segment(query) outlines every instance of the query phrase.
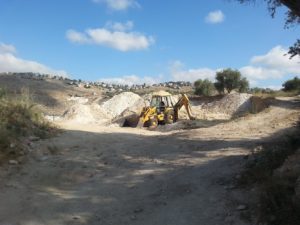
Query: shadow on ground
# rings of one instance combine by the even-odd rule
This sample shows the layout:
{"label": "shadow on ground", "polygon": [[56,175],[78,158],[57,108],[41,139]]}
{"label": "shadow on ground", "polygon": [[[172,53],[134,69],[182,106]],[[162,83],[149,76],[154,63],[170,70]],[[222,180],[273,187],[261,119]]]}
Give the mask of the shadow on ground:
{"label": "shadow on ground", "polygon": [[0,224],[19,224],[23,225],[36,224],[133,224],[145,225],[156,224],[160,225],[213,224],[235,224],[248,224],[241,220],[235,209],[237,205],[243,203],[243,197],[238,197],[240,191],[228,191],[225,187],[232,184],[233,179],[241,168],[244,162],[243,156],[256,146],[267,140],[269,141],[272,137],[260,140],[249,139],[235,140],[206,140],[201,137],[191,140],[186,132],[165,135],[147,136],[131,133],[94,133],[79,131],[66,131],[60,136],[42,143],[38,148],[54,146],[59,150],[53,155],[47,152],[47,148],[43,150],[44,154],[29,162],[21,169],[18,175],[12,177],[6,181],[6,186],[1,185]]}

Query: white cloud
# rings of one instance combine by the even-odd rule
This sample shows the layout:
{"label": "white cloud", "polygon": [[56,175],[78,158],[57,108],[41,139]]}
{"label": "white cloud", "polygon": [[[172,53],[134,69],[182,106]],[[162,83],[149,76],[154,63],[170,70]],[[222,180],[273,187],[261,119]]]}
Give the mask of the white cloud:
{"label": "white cloud", "polygon": [[217,11],[208,12],[210,13],[206,16],[205,21],[208,23],[214,24],[221,23],[225,20],[225,16],[223,12],[220,10],[215,10]]}
{"label": "white cloud", "polygon": [[[282,88],[277,84],[288,75],[300,75],[300,57],[295,57],[291,60],[285,55],[288,50],[280,46],[276,46],[264,55],[253,56],[249,61],[249,64],[239,69],[243,75],[249,80],[250,86],[254,87],[255,86],[277,90]],[[168,70],[171,79],[175,81],[188,81],[193,82],[199,79],[208,79],[214,83],[216,72],[223,69],[217,68],[218,69],[206,68],[197,68],[187,69],[182,61],[177,60],[169,63]],[[163,77],[154,78],[152,77],[141,77],[134,75],[129,76],[125,76],[114,78],[100,79],[104,82],[122,84],[130,84],[128,85],[146,83],[150,84],[155,83],[162,82]]]}
{"label": "white cloud", "polygon": [[126,51],[141,50],[148,49],[155,41],[152,36],[146,36],[138,32],[130,31],[127,31],[132,29],[134,25],[132,21],[128,21],[125,23],[114,23],[110,22],[106,24],[106,28],[87,29],[85,32],[80,32],[73,30],[68,30],[66,34],[67,39],[73,43],[86,44],[93,44],[105,46],[116,49],[122,51]]}
{"label": "white cloud", "polygon": [[245,76],[250,79],[259,80],[263,80],[270,79],[275,78],[273,79],[280,78],[283,76],[283,75],[281,71],[275,69],[262,67],[248,66],[246,66],[239,69],[241,73]]}
{"label": "white cloud", "polygon": [[89,40],[87,36],[83,33],[78,32],[74,30],[69,30],[66,32],[66,36],[68,40],[74,43],[79,43],[83,44],[85,43],[89,43]]}
{"label": "white cloud", "polygon": [[283,88],[282,86],[274,85],[268,85],[270,86],[265,86],[262,88],[268,88],[274,90],[279,90]]}
{"label": "white cloud", "polygon": [[[289,55],[284,55],[289,51],[281,46],[276,46],[265,54],[252,57],[249,64],[243,67],[239,68],[239,70],[249,81],[251,86],[258,86],[265,87],[264,83],[268,82],[271,86],[267,86],[273,89],[279,89],[278,85],[272,85],[276,81],[283,79],[289,75],[300,75],[300,56],[292,58],[294,59],[289,59]],[[180,80],[193,82],[198,79],[208,79],[215,82],[215,76],[216,72],[222,69],[201,68],[191,69],[185,69],[184,64],[180,61],[175,61],[171,63],[169,68],[170,74],[173,80],[180,81]]]}
{"label": "white cloud", "polygon": [[127,10],[129,8],[141,7],[137,1],[133,0],[93,0],[93,2],[98,3],[102,3],[106,4],[109,9],[116,11],[120,11]]}
{"label": "white cloud", "polygon": [[3,44],[5,43],[0,43],[0,54],[9,53],[16,53],[16,50],[14,46],[13,45]]}
{"label": "white cloud", "polygon": [[289,51],[281,46],[277,46],[273,48],[268,52],[264,55],[256,56],[252,57],[250,61],[250,65],[241,68],[240,70],[243,75],[250,79],[259,80],[275,79],[282,78],[287,75],[296,75],[300,74],[300,57],[295,57],[290,60],[288,55],[284,55]]}
{"label": "white cloud", "polygon": [[282,72],[283,73],[300,73],[300,57],[295,57],[291,59],[290,59],[289,55],[285,55],[289,51],[281,46],[276,46],[267,53],[267,54],[259,56],[254,56],[251,60],[251,64],[260,65],[264,66],[265,68],[269,68],[278,70]]}
{"label": "white cloud", "polygon": [[67,76],[67,73],[65,71],[55,70],[37,62],[23,59],[19,58],[15,55],[16,50],[14,46],[1,43],[0,46],[0,72],[31,72],[49,74],[64,76]]}
{"label": "white cloud", "polygon": [[134,25],[135,24],[131,21],[127,21],[126,23],[114,22],[110,21],[106,23],[105,27],[112,30],[117,31],[129,31],[133,29]]}
{"label": "white cloud", "polygon": [[156,78],[148,76],[142,77],[140,77],[136,75],[125,75],[125,76],[110,78],[105,78],[98,80],[101,82],[103,82],[111,84],[117,84],[128,85],[130,86],[136,84],[145,84],[143,83],[149,84],[153,84],[161,82],[162,77],[156,77]]}
{"label": "white cloud", "polygon": [[170,73],[171,76],[174,81],[188,81],[193,82],[199,79],[208,79],[212,81],[214,80],[216,72],[217,71],[209,68],[187,69],[189,70],[185,70],[184,68],[184,64],[180,61],[176,60],[178,61],[171,62],[169,67]]}

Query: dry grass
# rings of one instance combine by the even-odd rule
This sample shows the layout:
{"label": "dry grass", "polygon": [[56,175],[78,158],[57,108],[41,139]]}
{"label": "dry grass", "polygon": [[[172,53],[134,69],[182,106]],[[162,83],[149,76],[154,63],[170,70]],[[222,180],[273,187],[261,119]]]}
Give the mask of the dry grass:
{"label": "dry grass", "polygon": [[35,136],[41,138],[46,138],[52,135],[56,130],[49,122],[45,121],[41,113],[37,110],[35,106],[32,102],[30,94],[27,89],[23,89],[20,95],[8,96],[4,89],[0,89],[0,150],[0,154],[7,154],[12,146],[20,146],[21,139],[30,136]]}
{"label": "dry grass", "polygon": [[291,97],[299,95],[299,91],[288,91],[288,92],[280,90],[281,91],[273,91],[269,93],[265,93],[261,92],[253,93],[254,96],[257,96],[263,98],[267,98],[284,97]]}

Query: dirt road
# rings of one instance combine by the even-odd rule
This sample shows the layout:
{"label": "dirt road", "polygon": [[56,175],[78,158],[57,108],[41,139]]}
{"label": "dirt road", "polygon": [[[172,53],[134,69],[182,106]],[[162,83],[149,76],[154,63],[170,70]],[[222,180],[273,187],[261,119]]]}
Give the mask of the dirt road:
{"label": "dirt road", "polygon": [[246,193],[234,187],[234,179],[238,174],[245,160],[243,156],[248,153],[256,146],[274,137],[284,130],[289,129],[299,117],[298,103],[279,99],[276,104],[266,111],[256,115],[251,115],[231,121],[204,128],[166,132],[156,132],[144,130],[125,128],[115,128],[91,126],[79,127],[75,124],[60,124],[65,131],[57,137],[49,140],[34,142],[29,156],[19,165],[7,165],[1,170],[0,177],[0,225],[53,225],[78,224],[129,225],[133,224],[144,225],[188,225],[251,224],[240,218],[241,211],[237,210],[238,206],[247,204]]}

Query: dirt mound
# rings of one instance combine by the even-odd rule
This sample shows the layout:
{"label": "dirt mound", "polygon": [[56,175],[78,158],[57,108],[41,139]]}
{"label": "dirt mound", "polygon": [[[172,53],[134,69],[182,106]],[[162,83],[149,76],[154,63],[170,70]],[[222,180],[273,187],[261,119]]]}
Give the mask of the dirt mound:
{"label": "dirt mound", "polygon": [[114,118],[120,115],[126,110],[133,107],[139,103],[142,99],[140,96],[131,92],[125,92],[115,96],[109,100],[100,105],[103,110],[107,112],[108,115],[112,118]]}
{"label": "dirt mound", "polygon": [[150,104],[149,96],[147,95],[142,97],[138,96],[137,100],[129,107],[122,111],[122,113],[118,115],[112,120],[112,124],[116,124],[120,126],[123,126],[136,127],[137,124],[139,119],[142,108]]}
{"label": "dirt mound", "polygon": [[131,92],[125,92],[115,96],[99,105],[95,102],[90,103],[84,98],[73,98],[71,99],[75,104],[71,106],[68,110],[66,110],[62,117],[63,120],[71,121],[75,123],[86,124],[95,123],[104,125],[115,124],[122,126],[126,119],[130,117],[135,117],[137,118],[141,110],[145,105],[145,100],[138,95]]}
{"label": "dirt mound", "polygon": [[75,122],[82,123],[86,123],[93,122],[95,121],[90,109],[89,105],[77,104],[75,105],[74,105],[69,109],[65,112],[63,116],[65,119],[72,120]]}
{"label": "dirt mound", "polygon": [[[199,119],[206,119],[210,120],[215,119],[229,119],[236,115],[238,115],[247,112],[251,110],[251,99],[252,95],[251,94],[237,93],[233,93],[225,96],[221,99],[220,100],[209,103],[204,103],[197,106],[193,105],[192,106],[192,111],[195,116]],[[184,112],[180,114],[185,117],[186,113]]]}
{"label": "dirt mound", "polygon": [[108,117],[106,112],[103,111],[99,105],[95,104],[87,105],[89,104],[82,104],[78,103],[69,108],[63,115],[61,119],[64,120],[68,120],[74,122],[74,123],[85,124],[93,123],[102,124],[109,122],[110,118],[111,117]]}

